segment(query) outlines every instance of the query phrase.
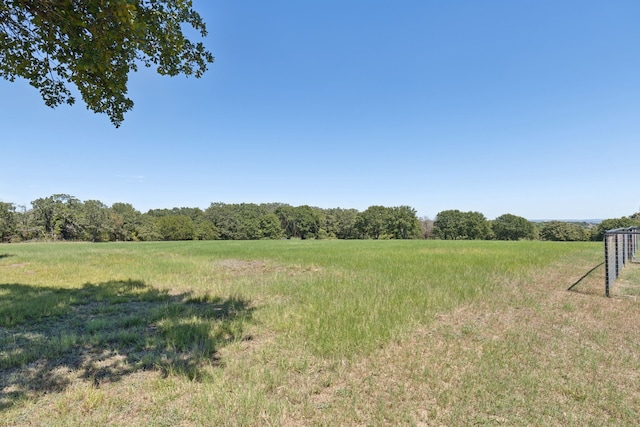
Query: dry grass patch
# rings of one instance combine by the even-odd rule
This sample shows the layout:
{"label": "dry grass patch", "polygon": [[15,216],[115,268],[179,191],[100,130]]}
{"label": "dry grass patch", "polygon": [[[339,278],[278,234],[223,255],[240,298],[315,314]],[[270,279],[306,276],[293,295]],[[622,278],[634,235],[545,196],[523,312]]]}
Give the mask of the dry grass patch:
{"label": "dry grass patch", "polygon": [[393,342],[368,356],[340,367],[331,366],[325,376],[305,374],[304,391],[309,398],[304,411],[290,417],[289,424],[294,425],[310,420],[323,424],[382,424],[453,425],[499,424],[514,425],[635,425],[640,414],[640,334],[640,307],[635,301],[604,298],[604,281],[591,277],[581,285],[589,291],[599,282],[598,294],[565,291],[585,268],[570,264],[556,265],[543,272],[531,283],[514,283],[488,298],[440,314],[432,325],[417,329],[407,337]]}
{"label": "dry grass patch", "polygon": [[308,273],[315,273],[320,271],[320,268],[316,266],[303,266],[288,265],[262,260],[225,259],[224,259],[213,262],[214,271],[220,272],[232,277],[280,274],[284,274],[292,276]]}
{"label": "dry grass patch", "polygon": [[640,296],[640,262],[628,262],[617,279],[613,283],[610,290],[610,294],[612,297],[625,298],[630,298],[637,301]]}

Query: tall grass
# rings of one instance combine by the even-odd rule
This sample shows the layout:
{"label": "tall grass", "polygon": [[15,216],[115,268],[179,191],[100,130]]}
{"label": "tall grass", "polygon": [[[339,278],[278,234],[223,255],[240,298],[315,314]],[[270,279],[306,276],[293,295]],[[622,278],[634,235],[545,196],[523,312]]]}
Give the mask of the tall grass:
{"label": "tall grass", "polygon": [[[439,318],[456,318],[459,308],[473,303],[525,305],[527,313],[545,310],[540,298],[540,283],[563,290],[603,257],[598,243],[434,241],[281,241],[225,242],[199,242],[24,244],[2,246],[0,262],[0,411],[8,411],[8,425],[27,416],[34,423],[72,425],[88,419],[101,424],[155,424],[161,421],[177,424],[412,424],[418,419],[416,406],[405,399],[413,393],[404,384],[426,384],[432,395],[418,398],[435,399],[447,412],[465,417],[476,409],[459,407],[461,396],[435,384],[454,384],[460,374],[451,370],[459,363],[466,370],[471,354],[422,354],[425,350],[412,346],[417,332],[430,328]],[[500,369],[500,360],[509,360],[508,369],[515,370],[528,346],[545,344],[535,334],[510,332],[514,346],[495,340],[482,347],[483,370],[468,375],[486,381],[514,374]],[[433,343],[433,348],[455,349],[458,341],[473,346],[480,330],[473,324],[438,329],[439,341],[430,335],[422,341]],[[388,372],[389,382],[362,368],[365,360],[384,372],[386,354],[395,348],[403,349],[402,372]],[[465,383],[460,392],[479,396],[497,391],[499,383],[476,386]],[[34,407],[43,398],[57,409],[54,423]],[[425,415],[449,424],[453,420],[434,409]],[[575,301],[563,303],[562,314],[577,310]],[[540,377],[523,375],[520,388]],[[84,402],[74,410],[63,402]],[[388,386],[383,395],[376,387],[382,382]],[[420,360],[431,360],[434,366],[420,366]],[[583,382],[570,385],[577,394]],[[513,401],[506,394],[502,403]],[[534,364],[533,356],[523,359]]]}
{"label": "tall grass", "polygon": [[[4,259],[3,264],[17,266],[4,268],[4,283],[23,282],[38,286],[32,293],[46,293],[46,298],[33,295],[19,301],[0,300],[0,319],[9,326],[26,316],[32,318],[60,314],[69,306],[59,301],[59,289],[81,287],[88,283],[135,281],[157,289],[212,294],[224,297],[240,297],[261,302],[272,326],[303,341],[315,354],[323,356],[349,357],[368,352],[401,335],[415,325],[427,322],[437,313],[478,297],[490,297],[497,287],[512,284],[521,284],[533,278],[535,271],[576,250],[580,246],[535,242],[379,241],[261,241],[257,242],[183,242],[128,244],[36,244],[7,246],[13,256]],[[219,261],[239,261],[234,269]],[[287,312],[284,322],[278,321],[283,309]],[[257,259],[261,264],[248,263]]]}

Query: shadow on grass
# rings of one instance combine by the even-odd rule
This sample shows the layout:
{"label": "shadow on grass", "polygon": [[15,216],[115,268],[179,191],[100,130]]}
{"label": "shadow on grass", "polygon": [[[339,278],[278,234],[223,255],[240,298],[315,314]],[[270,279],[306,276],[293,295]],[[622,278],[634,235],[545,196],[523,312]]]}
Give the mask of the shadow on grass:
{"label": "shadow on grass", "polygon": [[13,255],[5,253],[0,253],[0,259],[5,258],[11,257]]}
{"label": "shadow on grass", "polygon": [[201,379],[205,372],[204,367],[220,364],[217,354],[219,347],[242,338],[244,324],[251,319],[251,309],[246,301],[232,298],[224,299],[208,296],[194,297],[190,292],[171,296],[165,291],[153,288],[139,281],[116,281],[97,284],[87,284],[78,289],[51,288],[21,284],[0,284],[0,409],[10,406],[18,400],[34,395],[62,391],[76,379],[91,381],[96,387],[105,382],[117,381],[127,375],[144,370],[156,370],[165,375],[183,375],[195,380]]}

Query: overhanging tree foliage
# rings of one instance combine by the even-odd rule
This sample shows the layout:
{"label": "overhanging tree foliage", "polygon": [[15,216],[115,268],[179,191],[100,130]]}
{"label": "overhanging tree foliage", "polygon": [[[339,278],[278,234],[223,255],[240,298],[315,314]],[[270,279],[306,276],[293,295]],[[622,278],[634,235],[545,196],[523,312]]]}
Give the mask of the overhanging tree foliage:
{"label": "overhanging tree foliage", "polygon": [[173,76],[179,74],[201,76],[207,69],[207,64],[213,62],[213,55],[206,50],[201,42],[194,43],[184,36],[181,25],[188,24],[204,37],[207,33],[205,24],[199,14],[192,9],[192,1],[185,0],[0,0],[0,76],[12,82],[19,77],[27,79],[31,85],[38,89],[46,105],[54,107],[64,103],[73,104],[75,100],[68,85],[76,85],[88,108],[97,113],[106,113],[117,128],[124,119],[124,113],[133,108],[133,101],[127,97],[128,74],[140,65],[148,67],[155,66],[159,74]]}

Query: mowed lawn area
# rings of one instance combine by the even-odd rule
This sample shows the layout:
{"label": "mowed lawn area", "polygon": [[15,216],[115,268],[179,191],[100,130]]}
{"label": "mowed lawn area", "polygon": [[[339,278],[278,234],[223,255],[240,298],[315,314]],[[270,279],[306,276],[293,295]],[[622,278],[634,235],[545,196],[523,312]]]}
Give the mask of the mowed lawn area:
{"label": "mowed lawn area", "polygon": [[640,415],[640,306],[634,286],[640,287],[638,265],[628,265],[609,299],[604,296],[604,267],[599,267],[567,292],[588,271],[603,261],[602,243],[463,241],[302,241],[298,240],[124,243],[36,243],[0,245],[0,425],[168,425],[503,425],[637,425]]}

